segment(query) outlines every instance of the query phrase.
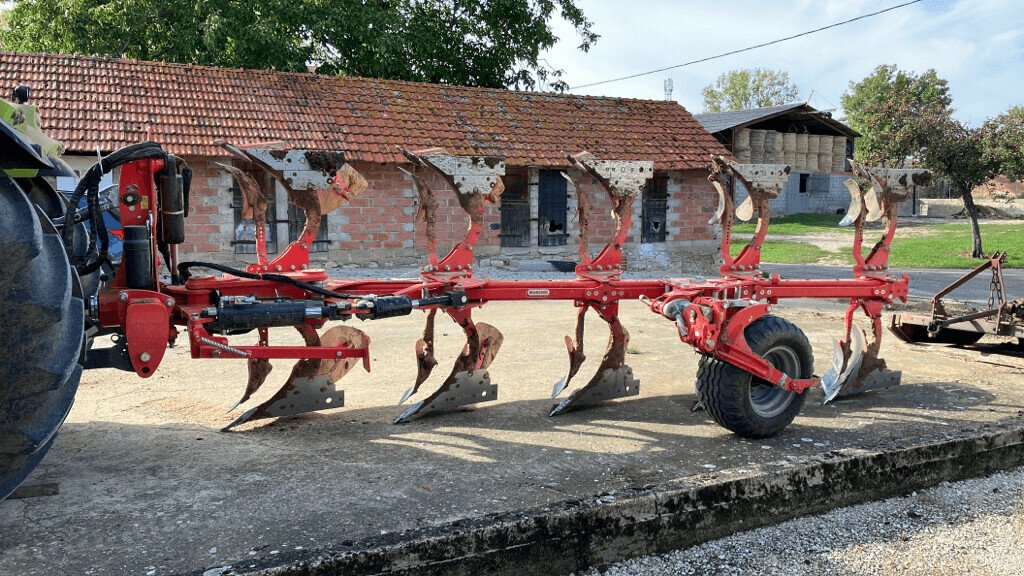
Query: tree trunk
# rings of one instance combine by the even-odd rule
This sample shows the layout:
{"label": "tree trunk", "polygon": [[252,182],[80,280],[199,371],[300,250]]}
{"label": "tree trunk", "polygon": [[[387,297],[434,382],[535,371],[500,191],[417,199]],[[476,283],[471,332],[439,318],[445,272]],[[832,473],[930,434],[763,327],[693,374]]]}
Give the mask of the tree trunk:
{"label": "tree trunk", "polygon": [[982,258],[985,256],[983,251],[981,235],[978,220],[977,208],[974,202],[970,186],[964,186],[961,191],[964,205],[970,220],[972,230],[973,242],[971,257],[976,258]]}

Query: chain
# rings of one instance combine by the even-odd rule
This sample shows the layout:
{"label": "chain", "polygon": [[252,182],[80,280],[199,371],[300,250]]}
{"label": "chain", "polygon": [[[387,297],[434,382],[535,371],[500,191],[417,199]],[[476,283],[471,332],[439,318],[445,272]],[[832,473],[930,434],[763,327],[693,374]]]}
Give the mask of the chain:
{"label": "chain", "polygon": [[999,274],[997,269],[993,269],[990,284],[990,292],[988,302],[988,308],[992,309],[997,307],[996,299],[998,294],[998,305],[1002,305],[1005,301]]}

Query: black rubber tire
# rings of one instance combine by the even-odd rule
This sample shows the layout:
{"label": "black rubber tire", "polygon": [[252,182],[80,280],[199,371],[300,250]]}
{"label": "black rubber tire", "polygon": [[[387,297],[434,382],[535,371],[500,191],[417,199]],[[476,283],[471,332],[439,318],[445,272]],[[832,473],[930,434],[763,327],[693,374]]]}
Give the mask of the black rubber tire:
{"label": "black rubber tire", "polygon": [[34,206],[13,180],[0,171],[0,322],[0,499],[6,498],[32,471],[52,445],[55,434],[70,410],[80,380],[84,323],[84,307],[77,276],[71,271],[60,236],[43,210]]}
{"label": "black rubber tire", "polygon": [[[783,390],[759,379],[754,379],[750,373],[710,356],[703,356],[699,363],[696,384],[697,395],[707,412],[716,423],[741,436],[749,438],[770,437],[782,431],[799,413],[806,399],[807,393],[798,394]],[[764,316],[748,326],[744,332],[748,344],[754,352],[765,357],[771,364],[795,378],[807,378],[813,374],[813,352],[805,334],[791,322],[775,316]]]}

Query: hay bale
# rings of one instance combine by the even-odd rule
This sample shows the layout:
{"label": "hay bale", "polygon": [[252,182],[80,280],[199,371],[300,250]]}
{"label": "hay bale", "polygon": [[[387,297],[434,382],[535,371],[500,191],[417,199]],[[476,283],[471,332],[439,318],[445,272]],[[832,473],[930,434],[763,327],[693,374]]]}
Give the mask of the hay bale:
{"label": "hay bale", "polygon": [[820,136],[812,134],[808,134],[807,138],[808,142],[808,146],[807,153],[810,156],[819,154]]}
{"label": "hay bale", "polygon": [[832,167],[832,153],[826,154],[818,154],[818,167],[819,171],[823,172],[827,172],[831,171]]}
{"label": "hay bale", "polygon": [[748,147],[747,149],[738,150],[734,153],[737,159],[740,163],[751,163],[751,151]]}
{"label": "hay bale", "polygon": [[783,139],[783,143],[782,148],[784,153],[796,153],[796,141],[797,133],[789,132],[782,135]]}
{"label": "hay bale", "polygon": [[750,130],[751,163],[762,163],[764,158],[765,150],[765,143],[766,131],[762,130]]}
{"label": "hay bale", "polygon": [[804,133],[799,133],[801,134],[796,134],[795,143],[795,150],[798,155],[806,155],[808,152],[808,134]]}
{"label": "hay bale", "polygon": [[734,143],[734,150],[738,152],[741,150],[750,150],[750,129],[744,129],[735,133]]}
{"label": "hay bale", "polygon": [[819,138],[819,143],[818,154],[831,154],[833,145],[833,137],[829,135],[820,135]]}
{"label": "hay bale", "polygon": [[795,151],[784,151],[783,155],[783,159],[784,163],[790,166],[791,170],[795,169],[796,159],[797,155]]}
{"label": "hay bale", "polygon": [[805,171],[814,172],[818,172],[818,162],[819,156],[818,154],[808,153],[806,156],[806,160],[804,169]]}
{"label": "hay bale", "polygon": [[832,160],[832,171],[841,172],[846,170],[846,145],[847,139],[844,137],[836,137],[833,139]]}
{"label": "hay bale", "polygon": [[766,131],[765,136],[764,153],[763,162],[768,163],[777,163],[779,156],[781,153],[781,133],[774,131]]}

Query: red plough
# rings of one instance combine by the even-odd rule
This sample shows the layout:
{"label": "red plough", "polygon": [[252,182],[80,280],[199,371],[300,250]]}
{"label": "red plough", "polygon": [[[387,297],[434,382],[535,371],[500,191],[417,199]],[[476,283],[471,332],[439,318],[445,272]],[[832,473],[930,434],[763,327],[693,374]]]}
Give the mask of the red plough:
{"label": "red plough", "polygon": [[[498,328],[473,321],[472,310],[490,301],[567,300],[579,309],[574,334],[565,338],[570,363],[565,376],[552,388],[552,398],[561,397],[584,363],[583,335],[585,314],[592,309],[610,328],[609,342],[594,376],[552,407],[552,417],[582,406],[639,394],[639,381],[625,361],[630,334],[619,319],[620,301],[641,299],[654,312],[675,323],[681,340],[702,354],[697,381],[697,397],[716,421],[743,436],[769,436],[782,430],[799,411],[810,388],[822,384],[826,402],[837,395],[899,384],[899,372],[889,371],[878,356],[882,308],[907,296],[908,277],[893,278],[887,271],[888,253],[896,226],[896,206],[926,174],[918,171],[855,169],[871,186],[868,193],[850,179],[851,209],[845,223],[855,226],[853,276],[842,280],[785,280],[761,270],[760,256],[770,220],[769,201],[780,194],[790,172],[785,165],[744,165],[713,157],[710,179],[718,193],[719,207],[713,219],[722,229],[720,277],[704,281],[623,279],[622,251],[629,231],[633,201],[654,174],[653,162],[601,159],[585,152],[567,157],[571,167],[563,173],[576,190],[580,233],[580,261],[573,279],[497,281],[475,276],[473,263],[486,204],[499,202],[505,165],[501,159],[450,155],[439,149],[403,152],[409,162],[403,169],[415,184],[428,247],[427,261],[416,280],[349,280],[329,278],[324,270],[309,269],[309,249],[322,216],[364,191],[368,184],[339,154],[224,145],[240,162],[268,171],[284,186],[291,202],[306,210],[306,230],[275,259],[268,259],[264,234],[266,198],[254,180],[236,167],[225,167],[243,189],[244,213],[256,222],[257,258],[245,271],[202,262],[179,262],[172,243],[164,259],[152,256],[167,245],[150,236],[150,255],[139,276],[138,262],[127,259],[93,304],[95,320],[106,332],[124,332],[119,351],[102,356],[147,378],[157,369],[165,345],[177,336],[177,326],[187,326],[191,353],[196,358],[245,359],[250,378],[239,404],[245,403],[267,378],[273,359],[298,359],[282,388],[268,400],[248,410],[227,425],[344,406],[344,395],[336,382],[360,362],[369,371],[369,337],[354,327],[339,325],[320,333],[329,321],[399,317],[417,309],[428,312],[423,337],[414,344],[418,375],[399,402],[414,401],[395,421],[497,399],[499,392],[488,371],[504,340]],[[770,313],[780,300],[795,298],[849,298],[844,335],[837,346],[833,365],[823,377],[814,376],[810,346],[799,328]],[[443,258],[436,253],[435,213],[438,204],[426,174],[439,175],[454,191],[469,220],[465,236]],[[420,392],[435,367],[434,340],[439,311],[460,325],[467,341],[446,378],[428,395]],[[592,178],[608,194],[616,224],[615,234],[597,255],[589,254],[588,212],[593,204],[581,183]],[[163,161],[146,159],[129,165],[122,171],[121,192],[148,195],[154,216],[160,198],[153,179],[164,167]],[[731,228],[734,218],[748,219],[759,218],[753,238],[733,257]],[[865,257],[861,247],[865,222],[879,218],[887,220],[883,237]],[[270,345],[269,327],[296,327],[306,344],[302,346]],[[859,309],[871,322],[871,342],[853,320]],[[256,331],[256,345],[232,344],[231,336]],[[746,200],[736,207],[733,191],[740,185],[748,192]],[[170,282],[160,280],[161,263],[174,275]],[[203,267],[219,275],[195,275]]]}

